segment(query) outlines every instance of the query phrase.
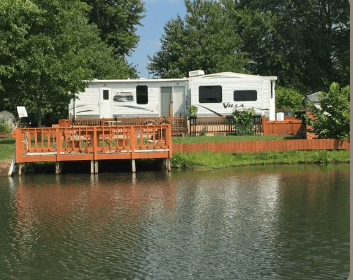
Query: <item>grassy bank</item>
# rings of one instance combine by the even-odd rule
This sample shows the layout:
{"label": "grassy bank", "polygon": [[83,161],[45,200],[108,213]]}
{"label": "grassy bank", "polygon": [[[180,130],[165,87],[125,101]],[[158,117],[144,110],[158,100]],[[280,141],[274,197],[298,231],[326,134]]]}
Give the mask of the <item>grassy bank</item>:
{"label": "grassy bank", "polygon": [[255,165],[280,164],[312,163],[333,163],[337,162],[346,163],[350,162],[350,150],[336,150],[332,151],[324,150],[311,150],[309,151],[275,151],[269,152],[247,153],[236,153],[232,154],[228,153],[217,153],[207,152],[191,154],[182,154],[178,153],[174,154],[171,163],[173,168],[217,168],[235,166]]}
{"label": "grassy bank", "polygon": [[12,158],[14,153],[15,138],[3,138],[5,139],[0,139],[0,161],[4,159]]}
{"label": "grassy bank", "polygon": [[195,143],[216,142],[241,141],[248,141],[269,140],[278,140],[293,139],[297,139],[297,137],[291,135],[287,136],[263,135],[238,136],[232,135],[226,136],[222,136],[217,135],[213,136],[197,136],[177,137],[173,137],[172,142],[175,143]]}

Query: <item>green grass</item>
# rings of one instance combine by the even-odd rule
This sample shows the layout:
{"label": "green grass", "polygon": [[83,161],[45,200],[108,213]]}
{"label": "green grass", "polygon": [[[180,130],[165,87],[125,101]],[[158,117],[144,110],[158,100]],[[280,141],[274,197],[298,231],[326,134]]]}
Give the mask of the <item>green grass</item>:
{"label": "green grass", "polygon": [[275,151],[269,152],[247,153],[236,153],[232,154],[228,153],[215,153],[206,151],[206,152],[190,154],[182,154],[178,153],[174,154],[171,161],[172,167],[177,168],[217,168],[235,166],[255,165],[278,164],[314,163],[330,163],[339,162],[350,163],[350,154],[349,150],[336,150],[332,151],[324,150],[311,150],[309,151]]}
{"label": "green grass", "polygon": [[12,158],[14,154],[14,150],[15,138],[3,138],[5,139],[0,139],[0,160],[11,158]]}
{"label": "green grass", "polygon": [[264,136],[260,135],[238,136],[231,135],[227,136],[222,136],[216,135],[214,136],[197,136],[177,137],[173,137],[172,141],[174,142],[172,143],[196,143],[213,142],[217,142],[238,141],[247,141],[266,140],[278,140],[293,139],[297,139],[296,136],[276,136],[270,135]]}

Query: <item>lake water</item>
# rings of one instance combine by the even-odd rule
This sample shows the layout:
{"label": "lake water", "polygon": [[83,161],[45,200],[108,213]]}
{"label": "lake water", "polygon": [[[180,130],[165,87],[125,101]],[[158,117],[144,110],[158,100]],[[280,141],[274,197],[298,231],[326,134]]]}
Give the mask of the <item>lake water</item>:
{"label": "lake water", "polygon": [[0,177],[0,279],[251,279],[347,279],[349,275],[349,210],[350,178],[349,165],[290,165],[286,166],[264,166],[231,168],[209,171],[174,171],[169,175],[164,172],[138,172],[135,177],[130,173],[47,175],[38,174],[12,178]]}

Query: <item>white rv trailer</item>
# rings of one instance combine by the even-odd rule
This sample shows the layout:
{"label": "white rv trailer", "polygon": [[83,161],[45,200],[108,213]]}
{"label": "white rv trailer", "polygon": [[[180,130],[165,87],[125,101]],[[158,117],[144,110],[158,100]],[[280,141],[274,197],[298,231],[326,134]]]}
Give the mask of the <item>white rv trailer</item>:
{"label": "white rv trailer", "polygon": [[169,79],[143,79],[109,80],[93,80],[84,92],[77,94],[77,98],[71,101],[69,108],[70,118],[97,118],[163,116],[168,116],[171,110],[173,115],[187,115],[189,105],[195,105],[198,109],[197,116],[231,115],[234,108],[254,108],[257,115],[265,115],[270,120],[275,120],[275,82],[278,78],[274,76],[261,76],[226,72],[206,75],[200,70],[189,72],[189,78]]}

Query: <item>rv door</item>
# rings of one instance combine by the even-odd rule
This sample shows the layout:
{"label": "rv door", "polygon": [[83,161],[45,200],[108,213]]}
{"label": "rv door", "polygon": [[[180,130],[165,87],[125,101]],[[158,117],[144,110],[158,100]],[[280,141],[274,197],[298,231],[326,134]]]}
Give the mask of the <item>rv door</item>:
{"label": "rv door", "polygon": [[161,116],[169,116],[170,112],[170,106],[172,103],[172,87],[161,87],[161,107],[160,112],[161,110]]}
{"label": "rv door", "polygon": [[106,88],[101,88],[100,91],[100,99],[99,104],[100,114],[100,118],[112,118],[111,99],[112,101],[111,90],[112,89]]}
{"label": "rv door", "polygon": [[183,86],[176,86],[174,87],[173,102],[173,111],[174,115],[186,115],[186,111],[185,94],[185,87]]}

